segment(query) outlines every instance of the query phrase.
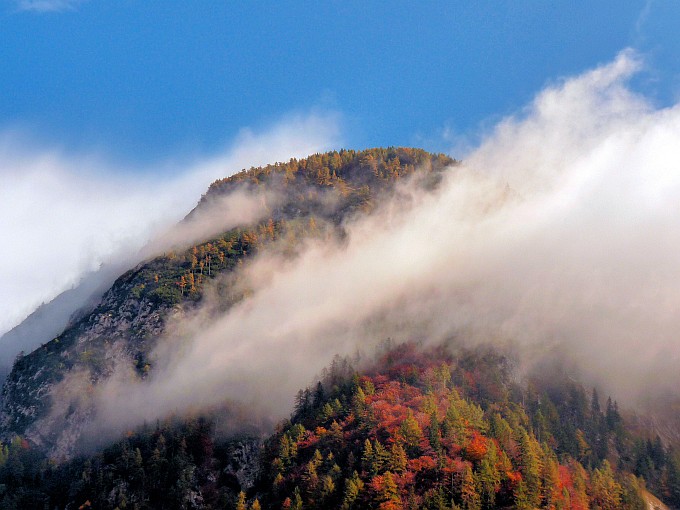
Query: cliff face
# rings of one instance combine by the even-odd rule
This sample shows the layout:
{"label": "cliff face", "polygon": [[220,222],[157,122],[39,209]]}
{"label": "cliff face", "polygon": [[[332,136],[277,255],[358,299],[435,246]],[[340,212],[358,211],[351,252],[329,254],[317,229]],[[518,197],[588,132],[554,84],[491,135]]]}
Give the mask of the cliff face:
{"label": "cliff face", "polygon": [[[369,213],[381,197],[390,194],[396,182],[413,174],[423,175],[420,185],[427,187],[436,187],[442,172],[456,162],[444,155],[433,155],[417,149],[374,149],[362,152],[344,151],[312,156],[303,160],[251,169],[213,183],[189,218],[219,202],[219,198],[238,190],[246,190],[249,194],[272,193],[278,197],[275,204],[266,208],[266,217],[188,246],[153,257],[119,277],[94,305],[77,313],[61,334],[16,361],[3,386],[0,416],[0,436],[6,441],[18,436],[43,449],[54,459],[65,459],[72,454],[82,431],[92,414],[91,396],[97,384],[110,376],[115,368],[122,365],[132,368],[136,376],[143,379],[154,368],[148,356],[164,333],[166,323],[200,303],[204,292],[218,276],[234,272],[240,261],[255,254],[269,243],[288,235],[293,243],[315,232],[317,223],[341,236],[343,221],[352,215]],[[239,294],[227,291],[222,306],[227,307],[239,300]]]}
{"label": "cliff face", "polygon": [[18,353],[29,353],[43,344],[49,342],[79,318],[72,316],[75,310],[85,311],[95,305],[104,293],[125,268],[117,267],[106,267],[84,276],[77,286],[62,293],[46,304],[41,305],[20,324],[0,337],[0,381],[4,381],[12,367]]}
{"label": "cliff face", "polygon": [[2,410],[0,422],[5,437],[18,434],[36,445],[46,448],[53,457],[62,458],[70,454],[91,410],[88,404],[88,392],[100,379],[108,377],[118,362],[137,366],[155,339],[162,335],[164,320],[174,311],[168,306],[146,298],[138,299],[130,292],[134,285],[134,277],[122,277],[104,295],[93,311],[65,330],[61,335],[27,355],[17,360],[2,389]]}

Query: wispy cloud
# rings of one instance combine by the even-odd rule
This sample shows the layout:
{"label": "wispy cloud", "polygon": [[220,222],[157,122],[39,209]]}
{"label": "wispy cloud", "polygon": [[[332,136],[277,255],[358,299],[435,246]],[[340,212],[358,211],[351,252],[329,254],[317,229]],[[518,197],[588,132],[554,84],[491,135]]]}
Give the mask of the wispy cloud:
{"label": "wispy cloud", "polygon": [[17,5],[18,9],[22,11],[27,11],[40,13],[72,11],[76,10],[78,6],[88,0],[18,0]]}
{"label": "wispy cloud", "polygon": [[633,43],[637,45],[644,42],[644,35],[645,25],[646,25],[652,9],[654,0],[646,0],[644,5],[639,14],[635,22],[634,29],[634,35]]}
{"label": "wispy cloud", "polygon": [[565,362],[577,360],[588,382],[599,383],[629,404],[635,398],[678,386],[680,290],[678,286],[680,237],[680,153],[675,142],[680,136],[680,106],[658,110],[628,88],[626,80],[642,65],[632,52],[624,52],[612,63],[542,91],[521,116],[504,120],[469,158],[452,172],[437,194],[420,197],[412,208],[398,207],[348,226],[348,236],[341,246],[311,245],[295,263],[287,264],[263,253],[248,272],[252,295],[216,319],[181,322],[181,335],[159,344],[154,371],[147,381],[134,382],[127,372],[100,388],[101,424],[126,427],[172,412],[182,412],[235,399],[265,412],[286,413],[295,389],[309,382],[334,353],[349,354],[385,338],[441,341],[454,337],[473,342],[514,342],[526,359],[551,353]]}
{"label": "wispy cloud", "polygon": [[98,156],[65,153],[40,147],[8,132],[0,134],[0,247],[0,334],[13,326],[43,301],[47,301],[77,282],[82,275],[125,253],[136,253],[151,237],[173,225],[191,210],[212,181],[248,167],[303,156],[335,147],[339,137],[338,118],[334,115],[309,115],[290,117],[264,131],[245,130],[221,153],[185,164],[167,161],[150,168],[122,168]]}

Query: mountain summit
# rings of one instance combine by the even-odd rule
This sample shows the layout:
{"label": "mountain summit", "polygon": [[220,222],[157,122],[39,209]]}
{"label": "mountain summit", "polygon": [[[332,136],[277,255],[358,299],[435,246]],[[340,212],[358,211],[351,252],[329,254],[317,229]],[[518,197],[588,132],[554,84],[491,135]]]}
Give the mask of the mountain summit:
{"label": "mountain summit", "polygon": [[[151,257],[119,277],[93,306],[76,312],[71,321],[59,335],[17,360],[3,387],[0,424],[5,439],[18,435],[49,452],[52,457],[62,459],[71,455],[93,411],[88,397],[99,384],[124,367],[143,380],[153,372],[153,362],[149,357],[165,333],[167,323],[179,320],[201,305],[206,290],[221,292],[219,306],[225,310],[244,296],[234,279],[243,263],[271,245],[292,254],[305,238],[329,235],[342,237],[343,223],[353,216],[369,214],[380,200],[393,193],[397,182],[414,176],[422,181],[419,186],[432,187],[455,161],[443,155],[432,155],[417,149],[395,148],[334,152],[243,171],[213,183],[198,204],[177,229],[150,246]],[[233,202],[255,213],[241,217],[233,207]],[[237,223],[225,231],[215,231],[214,225]]]}

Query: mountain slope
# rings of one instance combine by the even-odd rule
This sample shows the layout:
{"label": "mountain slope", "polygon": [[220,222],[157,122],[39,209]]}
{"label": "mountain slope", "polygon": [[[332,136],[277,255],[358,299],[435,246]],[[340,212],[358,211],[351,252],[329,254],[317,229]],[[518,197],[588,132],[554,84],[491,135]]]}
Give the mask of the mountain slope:
{"label": "mountain slope", "polygon": [[[59,465],[43,463],[28,443],[16,441],[0,455],[0,508],[97,508],[180,509],[185,508],[350,509],[477,509],[514,508],[643,510],[650,497],[636,467],[653,459],[638,446],[642,438],[630,435],[624,419],[612,410],[602,411],[579,384],[565,381],[565,392],[582,403],[568,406],[546,388],[516,384],[512,360],[491,349],[468,350],[454,344],[431,350],[407,343],[395,346],[389,344],[358,371],[351,360],[336,358],[318,383],[298,392],[294,414],[264,442],[220,431],[220,414],[165,421],[137,431],[100,452]],[[680,471],[667,467],[663,482],[649,487],[675,505],[680,501]]]}
{"label": "mountain slope", "polygon": [[84,276],[79,283],[72,288],[63,292],[49,302],[40,306],[18,325],[0,337],[0,378],[3,382],[17,356],[34,350],[41,344],[48,342],[65,329],[73,318],[74,313],[97,301],[105,290],[109,288],[120,272],[120,268],[106,267]]}
{"label": "mountain slope", "polygon": [[[128,428],[106,428],[96,421],[98,391],[123,374],[138,391],[153,384],[163,368],[157,349],[182,350],[172,332],[190,324],[205,328],[227,312],[250,306],[258,288],[246,276],[257,260],[300,261],[308,245],[343,246],[353,220],[371,214],[385,204],[408,209],[411,189],[435,191],[445,172],[455,172],[455,160],[414,149],[399,148],[335,152],[249,170],[215,182],[178,228],[149,246],[147,260],[121,275],[96,303],[79,311],[57,337],[17,360],[3,387],[0,420],[0,508],[258,508],[575,508],[642,509],[647,488],[667,504],[680,505],[680,455],[640,420],[619,409],[618,404],[586,390],[558,366],[519,372],[522,362],[496,346],[464,349],[464,333],[436,348],[387,342],[374,359],[336,359],[317,383],[297,394],[292,418],[281,423],[268,439],[262,434],[274,430],[252,421],[249,407],[259,403],[240,400],[241,380],[228,379],[237,387],[229,399],[224,385],[210,404],[154,414],[152,424],[131,420]],[[200,363],[241,348],[245,340],[235,333],[227,345],[217,342]],[[357,333],[356,345],[377,345],[385,329],[366,328]],[[229,203],[253,204],[253,214],[223,220],[235,212]],[[199,402],[193,372],[179,380]],[[271,374],[263,373],[254,383],[267,393]],[[289,362],[306,363],[310,353],[301,351]],[[217,222],[204,231],[204,219]],[[407,191],[399,184],[408,179]]]}
{"label": "mountain slope", "polygon": [[[421,150],[397,148],[335,152],[249,170],[213,183],[186,221],[206,210],[221,205],[220,199],[238,191],[266,201],[264,218],[186,247],[176,241],[177,249],[167,250],[120,276],[97,304],[58,336],[16,362],[3,387],[0,420],[1,435],[8,439],[17,434],[50,451],[54,458],[66,458],[73,452],[82,430],[92,416],[91,388],[110,376],[118,366],[132,367],[141,379],[154,367],[148,357],[165,330],[167,321],[178,320],[199,304],[205,289],[220,275],[231,275],[240,264],[265,246],[279,242],[293,254],[301,238],[330,234],[342,236],[342,222],[354,215],[369,213],[383,195],[392,193],[399,179],[417,176],[421,187],[435,187],[442,172],[456,162],[444,155],[431,155]],[[221,306],[226,309],[243,296],[228,281],[222,288]]]}

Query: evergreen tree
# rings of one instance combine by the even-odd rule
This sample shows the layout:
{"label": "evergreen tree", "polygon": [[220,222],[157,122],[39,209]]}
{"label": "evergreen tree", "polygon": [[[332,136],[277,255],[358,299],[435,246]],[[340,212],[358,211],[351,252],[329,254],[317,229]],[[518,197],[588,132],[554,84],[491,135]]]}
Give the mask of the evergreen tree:
{"label": "evergreen tree", "polygon": [[353,509],[364,486],[363,482],[356,471],[354,471],[351,477],[345,480],[345,487],[341,509],[344,510],[349,510]]}
{"label": "evergreen tree", "polygon": [[406,468],[408,460],[406,453],[402,446],[398,442],[394,442],[392,446],[390,453],[389,469],[396,473],[402,473]]}
{"label": "evergreen tree", "polygon": [[520,426],[518,430],[518,441],[521,453],[520,467],[526,486],[526,496],[529,504],[536,507],[540,504],[541,484],[541,471],[539,447],[535,440],[531,437],[524,428]]}
{"label": "evergreen tree", "polygon": [[460,491],[463,510],[481,510],[481,499],[477,489],[472,470],[469,464],[466,464],[462,473]]}
{"label": "evergreen tree", "polygon": [[621,507],[622,488],[620,484],[615,481],[609,462],[606,460],[602,463],[602,467],[594,471],[591,480],[590,496],[593,503],[601,510],[619,510]]}
{"label": "evergreen tree", "polygon": [[238,495],[235,508],[237,510],[247,510],[246,497],[245,493],[242,490]]}

